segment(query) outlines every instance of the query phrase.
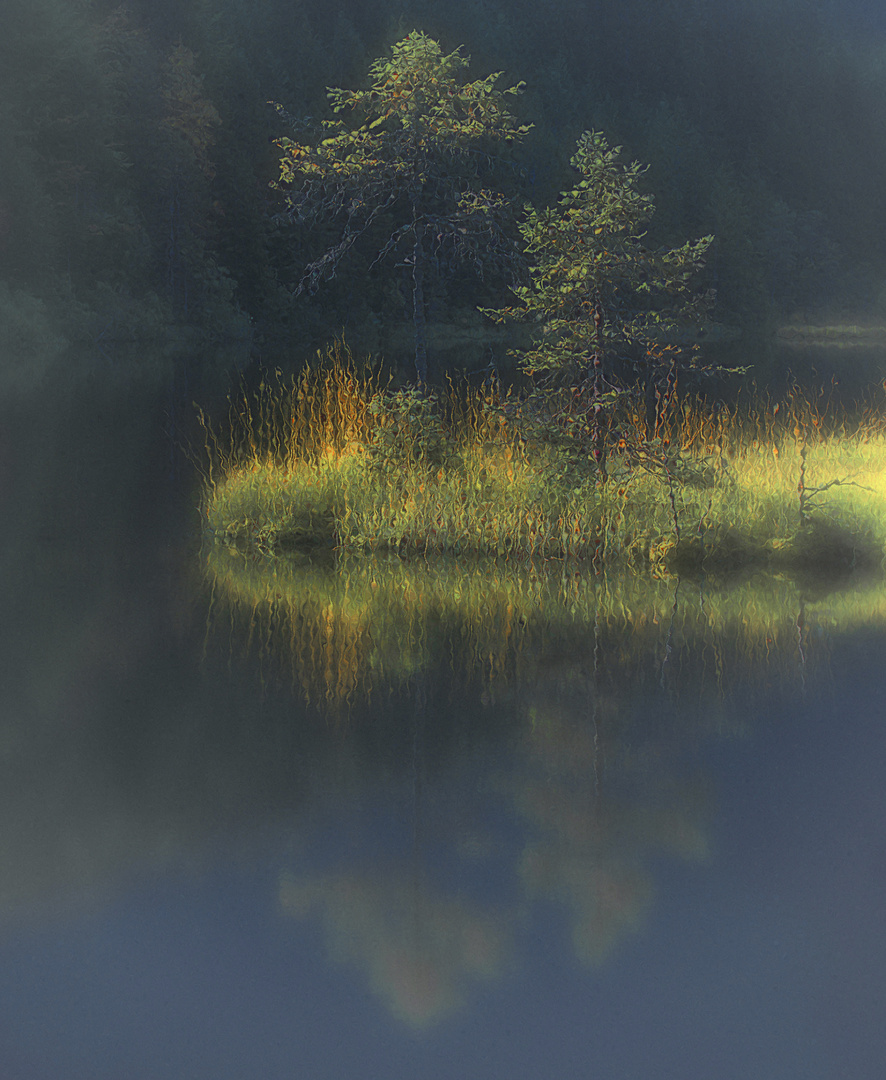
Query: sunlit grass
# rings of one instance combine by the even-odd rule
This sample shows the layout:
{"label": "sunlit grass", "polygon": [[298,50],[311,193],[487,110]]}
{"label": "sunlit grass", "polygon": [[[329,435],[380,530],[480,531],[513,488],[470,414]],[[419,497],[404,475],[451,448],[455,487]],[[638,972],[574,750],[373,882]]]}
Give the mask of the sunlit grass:
{"label": "sunlit grass", "polygon": [[886,529],[886,423],[875,403],[848,415],[823,398],[790,397],[784,402],[759,401],[719,411],[686,401],[673,405],[649,432],[645,417],[628,413],[616,418],[626,436],[613,448],[604,484],[576,447],[549,439],[520,403],[489,389],[469,391],[451,387],[431,402],[411,392],[391,393],[379,377],[357,366],[340,344],[297,381],[262,384],[252,402],[233,402],[224,438],[206,425],[208,457],[203,511],[208,535],[244,554],[395,552],[404,557],[447,555],[505,558],[519,561],[582,560],[595,566],[647,566],[655,573],[725,573],[762,567],[794,572],[875,567],[882,561]]}
{"label": "sunlit grass", "polygon": [[[363,372],[340,349],[299,380],[262,386],[250,407],[232,402],[225,441],[207,427],[208,463],[204,496],[207,570],[223,623],[233,615],[243,624],[245,647],[273,652],[310,700],[338,709],[377,687],[412,679],[444,657],[487,682],[510,684],[549,654],[564,658],[575,646],[583,671],[591,655],[648,679],[650,659],[662,680],[697,653],[718,689],[731,669],[770,671],[777,657],[790,671],[805,672],[830,632],[886,617],[882,588],[862,589],[817,603],[818,587],[854,568],[878,569],[882,561],[886,531],[886,429],[878,401],[847,414],[823,398],[792,397],[713,410],[687,400],[672,407],[648,431],[641,416],[619,416],[624,445],[611,456],[605,484],[565,445],[540,438],[518,402],[491,391],[450,391],[432,404],[409,393],[392,396],[381,379]],[[729,579],[728,591],[711,587],[717,578]]]}
{"label": "sunlit grass", "polygon": [[691,403],[680,405],[668,421],[669,434],[688,461],[706,461],[713,469],[708,487],[680,486],[678,501],[681,541],[670,549],[673,560],[703,558],[714,567],[742,553],[753,562],[779,569],[846,570],[855,565],[872,569],[881,562],[886,538],[886,423],[880,402],[873,402],[850,413],[824,398],[808,398],[795,393],[782,402],[756,401],[717,413],[701,410]]}

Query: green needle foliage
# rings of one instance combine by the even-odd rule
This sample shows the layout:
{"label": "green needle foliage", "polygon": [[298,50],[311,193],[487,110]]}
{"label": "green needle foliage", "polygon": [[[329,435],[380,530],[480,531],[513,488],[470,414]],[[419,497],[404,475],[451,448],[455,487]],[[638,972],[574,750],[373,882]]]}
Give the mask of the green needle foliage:
{"label": "green needle foliage", "polygon": [[654,212],[653,197],[638,190],[645,169],[636,162],[626,165],[619,160],[620,148],[610,148],[602,134],[588,130],[581,137],[571,163],[581,177],[575,187],[563,192],[556,206],[542,209],[526,206],[526,218],[519,226],[530,263],[530,281],[512,288],[521,305],[488,312],[497,322],[513,319],[531,321],[540,327],[535,347],[521,355],[524,369],[548,390],[568,385],[570,421],[591,438],[594,459],[604,479],[609,434],[624,435],[610,431],[607,416],[618,399],[641,386],[645,395],[669,397],[680,364],[694,363],[694,352],[673,347],[682,330],[701,319],[712,298],[697,289],[697,277],[713,238],[709,236],[674,249],[651,249],[645,243],[645,229]]}
{"label": "green needle foliage", "polygon": [[509,235],[510,203],[504,195],[487,187],[504,144],[520,140],[530,128],[518,124],[508,109],[509,98],[521,93],[522,83],[503,90],[496,88],[501,72],[472,82],[461,81],[470,60],[457,51],[445,56],[438,43],[417,30],[392,47],[391,56],[371,63],[368,90],[327,89],[335,119],[323,122],[320,140],[313,146],[284,137],[276,141],[282,152],[278,188],[284,189],[291,216],[311,224],[331,223],[338,237],[319,259],[308,266],[300,288],[314,289],[322,279],[334,276],[340,260],[371,227],[378,227],[384,236],[374,262],[396,253],[412,284],[416,376],[420,385],[427,382],[424,281],[434,259],[442,255],[471,264],[479,271],[492,267],[503,270],[517,259],[516,245]]}

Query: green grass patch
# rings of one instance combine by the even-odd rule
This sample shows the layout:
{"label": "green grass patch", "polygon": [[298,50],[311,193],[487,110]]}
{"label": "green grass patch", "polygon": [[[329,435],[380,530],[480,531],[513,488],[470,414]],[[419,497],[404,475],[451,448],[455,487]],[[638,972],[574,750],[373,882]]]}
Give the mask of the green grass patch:
{"label": "green grass patch", "polygon": [[474,390],[453,386],[434,395],[392,390],[376,373],[360,368],[339,344],[297,380],[264,383],[251,401],[233,401],[224,436],[206,426],[208,461],[202,510],[208,537],[247,558],[392,552],[401,557],[468,556],[534,563],[582,561],[597,568],[646,568],[654,574],[725,576],[764,568],[791,575],[840,574],[880,568],[886,543],[886,424],[876,404],[848,413],[823,400],[792,395],[786,402],[753,402],[731,409],[707,409],[694,402],[676,401],[652,423],[626,408],[611,418],[612,444],[602,483],[587,444],[556,411],[546,415],[492,389]]}

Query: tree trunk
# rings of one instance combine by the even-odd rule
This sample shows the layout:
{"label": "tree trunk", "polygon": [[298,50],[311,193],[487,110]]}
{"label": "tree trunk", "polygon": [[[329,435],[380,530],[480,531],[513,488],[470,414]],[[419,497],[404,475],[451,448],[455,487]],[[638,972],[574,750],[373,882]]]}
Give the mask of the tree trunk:
{"label": "tree trunk", "polygon": [[424,263],[424,254],[420,240],[417,236],[414,247],[413,260],[413,319],[414,329],[415,363],[417,382],[420,388],[424,388],[427,383],[428,372],[427,363],[426,326],[425,305],[423,287]]}
{"label": "tree trunk", "polygon": [[423,233],[418,224],[417,205],[413,202],[413,284],[413,317],[416,375],[418,387],[422,389],[426,388],[428,375],[427,357],[425,303],[423,287],[425,256],[423,245]]}
{"label": "tree trunk", "polygon": [[592,413],[591,424],[592,430],[593,452],[598,471],[599,482],[605,483],[607,479],[608,416],[602,402],[604,374],[603,369],[604,345],[603,330],[604,312],[600,297],[596,296],[594,304],[595,345],[593,354]]}

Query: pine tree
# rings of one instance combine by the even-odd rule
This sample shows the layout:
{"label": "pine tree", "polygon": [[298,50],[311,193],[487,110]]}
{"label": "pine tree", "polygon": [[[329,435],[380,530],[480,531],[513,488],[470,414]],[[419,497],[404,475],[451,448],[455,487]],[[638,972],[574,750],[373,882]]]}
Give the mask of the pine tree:
{"label": "pine tree", "polygon": [[499,72],[469,83],[461,78],[470,61],[457,50],[446,56],[437,42],[417,30],[393,46],[391,56],[371,63],[368,90],[329,89],[328,96],[336,118],[322,123],[321,137],[313,146],[285,137],[276,141],[282,152],[278,188],[284,190],[290,217],[313,225],[323,221],[334,225],[337,239],[318,260],[308,266],[298,289],[315,289],[321,280],[334,276],[341,259],[374,227],[384,226],[384,236],[373,261],[396,255],[411,280],[416,375],[419,385],[428,382],[424,282],[435,257],[443,255],[471,264],[478,270],[505,268],[517,258],[516,246],[509,237],[510,204],[505,195],[486,186],[502,156],[501,146],[522,139],[529,127],[519,125],[508,109],[508,98],[520,94],[522,84],[498,90]]}
{"label": "pine tree", "polygon": [[682,352],[662,346],[680,339],[681,332],[703,314],[711,298],[697,288],[697,276],[713,238],[709,236],[674,249],[653,250],[646,246],[645,228],[654,211],[653,197],[640,191],[639,182],[644,170],[638,163],[621,163],[620,148],[610,148],[602,135],[589,130],[581,136],[571,164],[581,177],[576,185],[562,194],[556,206],[539,210],[529,205],[520,227],[530,265],[529,282],[512,288],[521,305],[488,312],[496,321],[523,320],[537,324],[540,333],[534,347],[522,354],[522,366],[543,388],[569,387],[585,413],[579,419],[593,446],[593,456],[604,479],[607,449],[607,415],[618,398],[639,385],[645,391],[671,381]]}

